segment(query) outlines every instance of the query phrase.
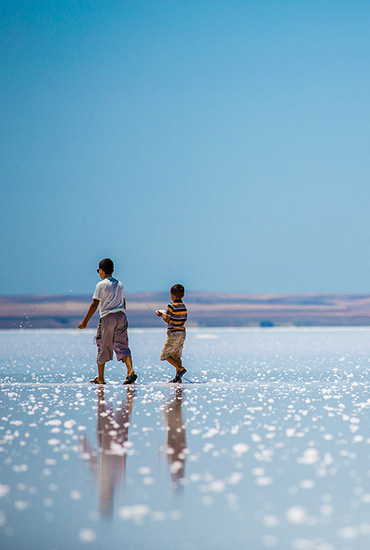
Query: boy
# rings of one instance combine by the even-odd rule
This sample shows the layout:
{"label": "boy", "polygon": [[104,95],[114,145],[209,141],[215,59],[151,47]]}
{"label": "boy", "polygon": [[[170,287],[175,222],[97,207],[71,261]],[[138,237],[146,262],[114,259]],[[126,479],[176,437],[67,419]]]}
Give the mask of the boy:
{"label": "boy", "polygon": [[90,383],[101,384],[105,384],[104,375],[105,363],[113,359],[113,351],[115,351],[118,361],[126,362],[127,372],[127,376],[124,384],[131,384],[135,382],[137,377],[133,369],[132,363],[131,352],[128,346],[127,321],[125,310],[126,306],[123,283],[112,277],[114,270],[113,261],[109,258],[105,258],[99,262],[99,267],[97,270],[102,280],[96,286],[92,302],[84,319],[78,326],[79,329],[85,329],[89,321],[99,307],[100,319],[97,331],[96,341],[98,349],[97,361],[98,365],[98,375],[95,379],[90,381]]}
{"label": "boy", "polygon": [[168,324],[167,331],[167,337],[162,350],[160,358],[162,361],[166,360],[176,368],[176,375],[170,382],[174,383],[181,382],[182,376],[186,373],[186,369],[182,365],[182,351],[186,335],[185,323],[187,319],[187,309],[184,303],[182,302],[185,292],[183,285],[179,284],[174,284],[170,290],[170,296],[172,301],[167,307],[166,311],[162,310],[157,310],[156,315],[163,318],[164,322]]}

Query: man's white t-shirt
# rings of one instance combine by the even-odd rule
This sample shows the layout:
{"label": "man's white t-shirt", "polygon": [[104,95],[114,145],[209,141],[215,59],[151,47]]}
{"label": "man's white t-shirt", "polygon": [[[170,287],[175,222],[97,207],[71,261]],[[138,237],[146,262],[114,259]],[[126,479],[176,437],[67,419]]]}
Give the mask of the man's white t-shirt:
{"label": "man's white t-shirt", "polygon": [[125,311],[124,306],[124,288],[122,283],[113,277],[107,277],[97,284],[94,292],[93,299],[96,299],[100,301],[99,306],[99,314],[101,318],[109,314],[121,311]]}

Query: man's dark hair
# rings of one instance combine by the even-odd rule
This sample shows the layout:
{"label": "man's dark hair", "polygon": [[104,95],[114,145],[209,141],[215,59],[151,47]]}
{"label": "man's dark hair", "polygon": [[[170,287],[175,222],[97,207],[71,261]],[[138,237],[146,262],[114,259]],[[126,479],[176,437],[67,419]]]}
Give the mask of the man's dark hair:
{"label": "man's dark hair", "polygon": [[103,258],[99,263],[99,268],[103,270],[107,275],[111,275],[113,273],[114,269],[114,265],[113,261],[109,258]]}
{"label": "man's dark hair", "polygon": [[176,284],[171,287],[170,292],[174,295],[176,299],[180,300],[184,297],[185,293],[185,290],[183,285],[181,284]]}

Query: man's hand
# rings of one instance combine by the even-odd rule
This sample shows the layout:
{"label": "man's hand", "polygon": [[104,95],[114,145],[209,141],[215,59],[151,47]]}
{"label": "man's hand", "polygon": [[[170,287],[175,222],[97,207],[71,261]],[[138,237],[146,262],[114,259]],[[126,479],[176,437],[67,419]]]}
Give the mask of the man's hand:
{"label": "man's hand", "polygon": [[81,329],[85,329],[92,316],[93,316],[97,309],[99,304],[99,300],[95,299],[94,298],[83,321],[79,323],[78,327],[76,328]]}

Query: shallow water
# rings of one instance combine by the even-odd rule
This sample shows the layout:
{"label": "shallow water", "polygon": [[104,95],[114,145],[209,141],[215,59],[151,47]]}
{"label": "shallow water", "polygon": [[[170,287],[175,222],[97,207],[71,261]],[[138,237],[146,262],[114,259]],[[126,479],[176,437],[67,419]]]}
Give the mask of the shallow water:
{"label": "shallow water", "polygon": [[368,549],[370,541],[370,329],[198,329],[188,331],[183,360],[188,371],[183,386],[166,384],[174,369],[158,360],[165,335],[163,330],[131,330],[130,342],[139,378],[135,388],[123,386],[124,372],[119,362],[108,363],[106,374],[107,386],[101,389],[86,382],[95,375],[94,331],[0,331],[1,408],[0,413],[0,549],[59,550],[71,548],[180,549],[266,549],[321,550]]}

